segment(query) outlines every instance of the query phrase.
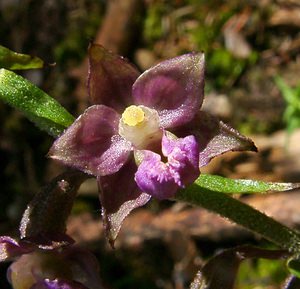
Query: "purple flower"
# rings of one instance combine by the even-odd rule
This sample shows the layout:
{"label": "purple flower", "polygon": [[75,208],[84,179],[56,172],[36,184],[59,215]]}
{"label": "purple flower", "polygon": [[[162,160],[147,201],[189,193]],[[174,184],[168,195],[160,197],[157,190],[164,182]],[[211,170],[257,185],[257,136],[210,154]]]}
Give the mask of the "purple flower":
{"label": "purple flower", "polygon": [[97,289],[101,288],[99,274],[99,268],[96,258],[87,250],[74,246],[71,244],[55,247],[51,246],[46,249],[40,244],[31,242],[27,240],[18,241],[3,235],[0,239],[0,261],[6,261],[17,258],[10,266],[7,273],[7,277],[9,281],[14,289]]}
{"label": "purple flower", "polygon": [[190,53],[160,63],[141,74],[129,63],[124,59],[107,51],[99,45],[91,45],[89,52],[90,67],[88,85],[90,98],[93,104],[55,141],[49,152],[50,157],[92,175],[96,176],[99,184],[103,216],[109,239],[112,243],[115,240],[123,220],[134,208],[144,205],[153,196],[159,199],[173,198],[177,190],[193,183],[200,173],[199,167],[207,164],[212,158],[227,151],[240,150],[256,150],[253,142],[208,114],[200,111],[204,95],[204,53]]}

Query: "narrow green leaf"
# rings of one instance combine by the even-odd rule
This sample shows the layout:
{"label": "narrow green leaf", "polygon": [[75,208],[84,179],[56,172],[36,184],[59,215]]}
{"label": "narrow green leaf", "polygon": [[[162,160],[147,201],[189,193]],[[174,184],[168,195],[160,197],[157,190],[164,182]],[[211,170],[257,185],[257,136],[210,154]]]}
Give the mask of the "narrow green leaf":
{"label": "narrow green leaf", "polygon": [[32,69],[41,68],[44,66],[44,62],[39,58],[24,54],[17,53],[8,49],[8,48],[4,47],[0,45],[0,68],[4,68],[12,70],[17,70]]}
{"label": "narrow green leaf", "polygon": [[249,193],[247,194],[258,193],[266,193],[272,191],[284,191],[294,189],[300,187],[300,183],[284,183],[266,182],[253,180],[237,179],[231,179],[215,175],[202,174],[195,182],[199,187],[200,190],[201,188],[223,193],[236,194]]}
{"label": "narrow green leaf", "polygon": [[187,202],[193,205],[200,206],[240,225],[255,233],[259,234],[270,241],[276,244],[292,253],[300,253],[300,235],[296,232],[262,213],[246,204],[223,193],[211,190],[201,187],[197,184],[193,184],[184,190],[179,191],[176,195],[176,200]]}
{"label": "narrow green leaf", "polygon": [[0,99],[13,107],[18,109],[24,113],[26,117],[36,124],[41,129],[46,131],[51,135],[55,137],[62,133],[64,129],[72,124],[75,118],[55,100],[37,87],[27,80],[11,71],[4,69],[0,69]]}

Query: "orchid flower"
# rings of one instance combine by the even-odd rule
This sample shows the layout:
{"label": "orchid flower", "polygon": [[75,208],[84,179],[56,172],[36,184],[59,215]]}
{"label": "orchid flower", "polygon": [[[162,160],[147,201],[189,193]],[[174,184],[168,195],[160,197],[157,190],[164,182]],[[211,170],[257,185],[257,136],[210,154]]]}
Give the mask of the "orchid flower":
{"label": "orchid flower", "polygon": [[178,189],[184,188],[195,181],[200,173],[200,168],[205,165],[214,157],[228,151],[247,150],[257,150],[252,141],[207,113],[200,111],[204,96],[204,53],[189,53],[160,63],[141,74],[136,68],[125,59],[109,52],[99,45],[91,45],[89,49],[89,66],[88,89],[92,104],[54,143],[49,152],[49,156],[67,165],[97,177],[105,226],[109,240],[113,243],[124,219],[132,210],[147,203],[151,197],[166,199],[174,197]]}
{"label": "orchid flower", "polygon": [[[18,241],[8,236],[2,236],[0,239],[0,261],[8,261],[17,258],[10,266],[7,273],[7,277],[9,281],[14,289],[99,289],[100,284],[99,275],[99,267],[96,258],[87,250],[72,245],[73,241],[58,245],[45,245],[38,242],[31,242],[27,240],[22,240]],[[72,240],[66,236],[66,239]]]}

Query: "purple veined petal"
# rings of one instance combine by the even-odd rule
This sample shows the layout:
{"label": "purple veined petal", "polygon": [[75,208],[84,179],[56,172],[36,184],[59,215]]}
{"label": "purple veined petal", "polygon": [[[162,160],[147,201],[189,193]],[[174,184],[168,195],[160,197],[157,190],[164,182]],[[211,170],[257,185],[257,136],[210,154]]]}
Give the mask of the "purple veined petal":
{"label": "purple veined petal", "polygon": [[177,135],[194,135],[198,141],[200,147],[199,166],[201,167],[207,165],[211,159],[224,153],[230,151],[257,151],[256,147],[252,140],[244,136],[237,131],[208,113],[201,111],[196,116],[194,120],[184,127],[180,128],[180,130],[173,132]]}
{"label": "purple veined petal", "polygon": [[49,152],[49,156],[54,159],[58,160],[67,165],[78,169],[89,174],[96,175],[106,175],[115,173],[122,167],[127,160],[131,149],[131,144],[122,137],[118,135],[118,127],[120,116],[116,111],[103,105],[95,105],[88,108],[53,144]]}
{"label": "purple veined petal", "polygon": [[146,106],[157,110],[160,117],[161,127],[166,128],[177,127],[191,121],[202,105],[204,94],[204,53],[190,53],[163,62],[151,68],[143,73],[136,81],[133,86],[133,99],[135,104]]}
{"label": "purple veined petal", "polygon": [[90,289],[80,283],[73,281],[61,280],[57,279],[53,280],[46,279],[38,282],[32,286],[31,287],[30,289]]}
{"label": "purple veined petal", "polygon": [[100,194],[100,199],[102,207],[102,215],[107,237],[113,248],[114,242],[120,230],[122,223],[128,214],[134,209],[144,205],[150,200],[151,196],[145,193],[142,193],[135,183],[134,176],[137,169],[136,165],[133,159],[130,159],[116,174],[100,177],[97,178],[98,182]]}
{"label": "purple veined petal", "polygon": [[88,88],[90,99],[93,104],[103,104],[113,108],[120,113],[129,105],[132,104],[131,88],[134,82],[141,73],[131,64],[125,59],[108,51],[100,45],[93,44],[90,45],[88,53],[89,57],[89,65]]}
{"label": "purple veined petal", "polygon": [[173,197],[176,193],[179,188],[178,180],[180,180],[180,176],[172,171],[169,166],[165,163],[161,161],[161,156],[151,151],[144,150],[137,153],[141,155],[139,157],[142,161],[135,175],[135,180],[138,186],[141,190],[158,199],[167,199]]}
{"label": "purple veined petal", "polygon": [[165,131],[162,140],[162,152],[164,156],[168,157],[168,163],[171,168],[180,176],[180,180],[177,181],[183,187],[194,182],[198,178],[200,174],[199,165],[199,146],[197,141],[195,137],[191,135],[183,138],[174,139],[171,134]]}
{"label": "purple veined petal", "polygon": [[0,239],[0,262],[5,261],[17,256],[28,253],[32,251],[33,251],[35,246],[31,244],[20,244],[14,239],[8,236],[1,236]]}

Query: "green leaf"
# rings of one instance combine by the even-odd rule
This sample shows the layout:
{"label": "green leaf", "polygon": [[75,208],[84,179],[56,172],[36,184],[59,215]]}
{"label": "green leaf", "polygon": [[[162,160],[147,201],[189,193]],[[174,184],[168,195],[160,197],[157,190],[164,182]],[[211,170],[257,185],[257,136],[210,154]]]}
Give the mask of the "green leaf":
{"label": "green leaf", "polygon": [[13,107],[18,109],[24,113],[26,117],[36,124],[41,129],[46,131],[51,135],[55,137],[62,133],[64,129],[71,125],[75,118],[55,100],[37,87],[27,80],[11,71],[4,69],[0,69],[0,99]]}
{"label": "green leaf", "polygon": [[241,194],[245,193],[249,194],[258,193],[266,193],[272,191],[284,191],[294,189],[300,187],[300,183],[284,183],[266,182],[253,180],[235,179],[231,179],[215,175],[201,174],[199,178],[195,182],[199,187],[199,189],[206,189],[218,192],[233,194]]}
{"label": "green leaf", "polygon": [[39,58],[24,54],[17,53],[8,49],[8,48],[4,47],[0,45],[0,68],[4,68],[12,70],[17,70],[32,69],[41,68],[44,66],[44,62]]}
{"label": "green leaf", "polygon": [[193,205],[200,206],[208,210],[216,213],[225,218],[238,224],[255,233],[259,234],[268,240],[276,244],[292,253],[300,253],[300,235],[296,232],[262,213],[248,205],[223,193],[207,189],[196,184],[195,183],[183,190],[181,190],[176,194],[175,199],[179,201],[183,201]]}

